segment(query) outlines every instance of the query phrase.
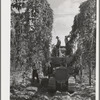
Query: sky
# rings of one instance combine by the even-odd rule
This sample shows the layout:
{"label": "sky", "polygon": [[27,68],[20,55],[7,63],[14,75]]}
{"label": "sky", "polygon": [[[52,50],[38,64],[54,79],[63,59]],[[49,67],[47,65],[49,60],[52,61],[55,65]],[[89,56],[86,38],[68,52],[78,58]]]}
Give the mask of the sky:
{"label": "sky", "polygon": [[72,25],[73,25],[73,23],[75,15],[77,15],[79,12],[79,7],[82,2],[86,0],[46,0],[48,1],[50,5],[53,10],[54,16],[53,15],[54,19],[52,34],[52,37],[53,35],[52,40],[52,44],[56,44],[56,36],[60,36],[59,37],[61,41],[61,45],[65,45],[64,41],[64,37],[70,33]]}

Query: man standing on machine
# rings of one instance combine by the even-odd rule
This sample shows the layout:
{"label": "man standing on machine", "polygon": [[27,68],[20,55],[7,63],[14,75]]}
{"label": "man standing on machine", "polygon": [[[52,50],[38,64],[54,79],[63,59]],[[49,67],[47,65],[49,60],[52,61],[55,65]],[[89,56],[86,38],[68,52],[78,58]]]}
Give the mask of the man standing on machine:
{"label": "man standing on machine", "polygon": [[69,36],[65,36],[65,44],[66,52],[66,56],[70,55],[72,51],[71,44],[70,45],[70,40],[67,39],[71,37]]}
{"label": "man standing on machine", "polygon": [[56,36],[57,41],[56,48],[56,56],[59,57],[59,49],[61,45],[61,42],[58,36]]}

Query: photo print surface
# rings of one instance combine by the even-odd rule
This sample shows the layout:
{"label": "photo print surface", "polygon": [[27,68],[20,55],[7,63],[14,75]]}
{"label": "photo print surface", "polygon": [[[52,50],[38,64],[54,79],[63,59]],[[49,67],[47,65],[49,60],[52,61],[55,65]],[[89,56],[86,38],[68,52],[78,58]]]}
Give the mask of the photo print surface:
{"label": "photo print surface", "polygon": [[97,5],[96,4],[97,0],[11,0],[11,6],[10,4],[11,12],[11,16],[10,21],[11,25],[10,30],[10,100],[96,100],[96,94],[95,96],[96,90],[96,34],[97,36],[96,29],[96,16],[97,18],[96,9]]}

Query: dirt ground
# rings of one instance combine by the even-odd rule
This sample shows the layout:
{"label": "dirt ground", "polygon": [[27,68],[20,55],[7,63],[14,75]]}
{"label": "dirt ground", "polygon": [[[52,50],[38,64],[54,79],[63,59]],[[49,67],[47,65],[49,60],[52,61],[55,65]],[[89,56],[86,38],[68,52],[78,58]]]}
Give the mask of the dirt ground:
{"label": "dirt ground", "polygon": [[[69,90],[70,91],[63,91],[65,92],[61,91],[51,92],[52,93],[48,92],[48,90],[46,84],[45,86],[46,82],[42,84],[44,84],[44,86],[42,86],[36,82],[33,84],[32,85],[31,76],[31,71],[29,77],[25,74],[22,74],[25,72],[20,72],[20,71],[18,72],[13,72],[11,73],[10,88],[10,100],[95,100],[95,82],[93,79],[92,86],[90,86],[83,80],[84,81],[80,84],[78,80],[78,76],[77,79],[77,80],[75,83],[72,77],[72,80],[70,77],[69,88],[68,86]],[[86,76],[83,77],[86,79]],[[70,84],[74,83],[73,84],[73,85]],[[93,75],[92,77],[94,77]]]}

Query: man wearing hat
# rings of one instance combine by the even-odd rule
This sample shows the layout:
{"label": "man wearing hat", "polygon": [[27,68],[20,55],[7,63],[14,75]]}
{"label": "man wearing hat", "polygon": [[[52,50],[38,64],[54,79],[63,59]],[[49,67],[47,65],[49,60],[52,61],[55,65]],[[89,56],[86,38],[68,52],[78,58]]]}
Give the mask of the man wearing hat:
{"label": "man wearing hat", "polygon": [[71,44],[70,45],[70,40],[67,39],[70,38],[70,35],[66,36],[65,37],[65,43],[66,51],[66,55],[70,55],[72,51]]}
{"label": "man wearing hat", "polygon": [[55,55],[59,57],[59,50],[61,43],[61,42],[58,36],[56,36],[57,41],[56,48],[57,54]]}

